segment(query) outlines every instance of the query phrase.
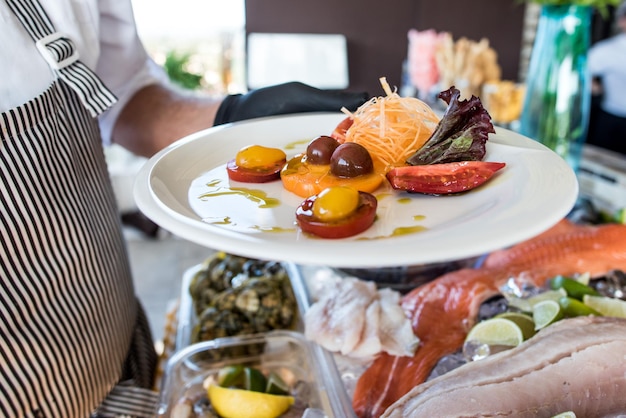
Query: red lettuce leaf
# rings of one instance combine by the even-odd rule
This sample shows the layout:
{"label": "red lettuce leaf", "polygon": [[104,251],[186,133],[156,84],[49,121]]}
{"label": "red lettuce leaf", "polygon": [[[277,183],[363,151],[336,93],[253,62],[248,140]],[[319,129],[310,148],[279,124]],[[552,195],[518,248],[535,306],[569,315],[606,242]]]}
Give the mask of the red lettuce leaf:
{"label": "red lettuce leaf", "polygon": [[486,151],[486,144],[489,133],[495,133],[491,118],[478,97],[474,96],[466,100],[459,100],[460,91],[453,86],[437,95],[449,105],[442,118],[429,139],[423,146],[407,159],[407,165],[423,165],[465,161],[480,161],[484,158]]}

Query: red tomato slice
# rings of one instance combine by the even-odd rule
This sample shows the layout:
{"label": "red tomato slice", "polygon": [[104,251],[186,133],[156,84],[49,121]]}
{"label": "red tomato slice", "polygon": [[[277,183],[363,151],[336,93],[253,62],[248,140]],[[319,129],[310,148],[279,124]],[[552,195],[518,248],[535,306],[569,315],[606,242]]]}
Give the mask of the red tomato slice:
{"label": "red tomato slice", "polygon": [[341,143],[345,142],[346,133],[348,129],[353,125],[353,121],[349,116],[340,122],[330,135]]}
{"label": "red tomato slice", "polygon": [[235,158],[227,163],[226,167],[229,179],[240,182],[251,183],[264,183],[280,179],[280,173],[287,160],[277,161],[270,166],[266,167],[251,169],[236,165]]}
{"label": "red tomato slice", "polygon": [[387,178],[393,188],[410,192],[429,194],[448,194],[464,192],[475,188],[481,185],[491,178],[496,172],[504,167],[506,163],[498,162],[468,161],[418,166],[403,166],[394,168],[387,173]]}
{"label": "red tomato slice", "polygon": [[356,235],[368,229],[373,223],[376,217],[377,199],[372,194],[364,192],[359,192],[360,203],[356,211],[345,218],[337,221],[329,222],[323,222],[313,216],[313,205],[317,197],[317,194],[306,199],[296,210],[296,220],[298,224],[303,231],[317,236],[322,238],[333,239],[345,238]]}

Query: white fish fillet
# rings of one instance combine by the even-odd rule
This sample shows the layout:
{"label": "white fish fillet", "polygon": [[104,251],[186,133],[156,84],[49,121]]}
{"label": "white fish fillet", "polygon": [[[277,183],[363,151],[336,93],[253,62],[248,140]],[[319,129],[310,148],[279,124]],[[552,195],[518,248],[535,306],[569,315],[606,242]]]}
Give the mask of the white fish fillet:
{"label": "white fish fillet", "polygon": [[626,319],[599,317],[580,317],[563,320],[541,331],[535,336],[516,348],[470,363],[437,378],[417,386],[387,409],[382,417],[469,417],[486,416],[509,417],[550,417],[565,411],[573,411],[579,417],[597,417],[618,416],[626,413]]}
{"label": "white fish fillet", "polygon": [[396,356],[411,356],[415,353],[419,340],[414,333],[410,322],[400,304],[401,297],[399,293],[388,288],[384,288],[379,291],[381,310],[381,315],[379,333],[383,351]]}
{"label": "white fish fillet", "polygon": [[305,314],[305,334],[306,338],[319,344],[330,351],[353,357],[361,358],[374,356],[382,351],[395,355],[413,355],[418,342],[417,338],[413,332],[409,321],[400,305],[400,294],[390,289],[377,290],[375,283],[352,278],[346,278],[328,287],[320,297]]}

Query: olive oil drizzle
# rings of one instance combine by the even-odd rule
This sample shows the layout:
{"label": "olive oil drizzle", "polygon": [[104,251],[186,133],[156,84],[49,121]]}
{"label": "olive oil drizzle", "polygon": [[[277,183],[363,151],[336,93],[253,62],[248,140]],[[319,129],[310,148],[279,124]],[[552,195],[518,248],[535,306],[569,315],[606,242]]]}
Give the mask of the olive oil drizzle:
{"label": "olive oil drizzle", "polygon": [[259,232],[280,233],[288,233],[295,232],[297,228],[285,228],[277,226],[262,226],[256,225],[251,227],[251,229],[261,231]]}
{"label": "olive oil drizzle", "polygon": [[258,189],[254,189],[239,187],[218,187],[219,182],[221,181],[218,180],[207,183],[207,186],[216,188],[215,189],[200,195],[199,198],[203,200],[210,198],[229,195],[239,195],[257,204],[259,208],[273,208],[278,206],[281,204],[281,200],[271,197],[269,197],[265,191]]}
{"label": "olive oil drizzle", "polygon": [[304,139],[302,140],[294,141],[289,143],[284,146],[284,149],[288,150],[292,150],[301,147],[299,146],[307,145],[310,141],[311,143],[311,139]]}

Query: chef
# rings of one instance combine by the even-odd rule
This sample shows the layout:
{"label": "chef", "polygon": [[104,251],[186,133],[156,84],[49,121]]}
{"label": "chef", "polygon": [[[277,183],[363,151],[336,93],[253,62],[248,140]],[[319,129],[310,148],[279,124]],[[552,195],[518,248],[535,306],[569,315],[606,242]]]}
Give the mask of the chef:
{"label": "chef", "polygon": [[365,101],[367,95],[321,91],[300,83],[290,83],[223,98],[187,96],[169,87],[163,72],[147,55],[137,36],[130,0],[0,0],[0,197],[0,405],[0,417],[65,417],[114,416],[153,417],[156,394],[151,391],[156,358],[147,320],[135,295],[117,210],[101,146],[115,141],[138,155],[149,156],[181,136],[217,124],[275,114],[323,110],[335,111],[344,106],[353,109]]}

